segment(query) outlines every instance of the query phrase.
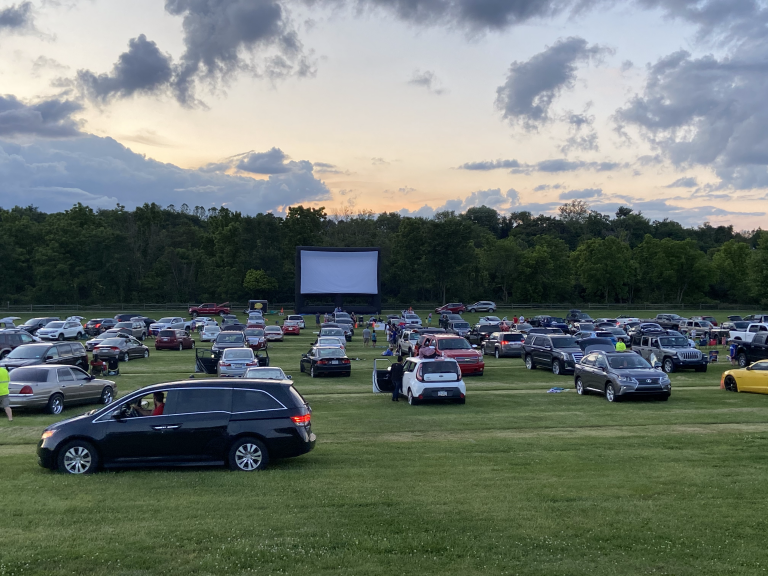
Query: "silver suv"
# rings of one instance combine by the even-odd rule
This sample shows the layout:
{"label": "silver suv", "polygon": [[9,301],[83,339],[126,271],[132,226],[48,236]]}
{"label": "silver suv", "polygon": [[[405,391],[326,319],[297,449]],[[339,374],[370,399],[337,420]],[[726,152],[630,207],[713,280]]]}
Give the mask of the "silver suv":
{"label": "silver suv", "polygon": [[122,328],[125,329],[130,330],[130,335],[140,340],[144,340],[147,334],[145,322],[137,319],[131,319],[133,320],[118,322],[114,328],[118,329]]}
{"label": "silver suv", "polygon": [[683,368],[693,368],[698,372],[707,372],[708,359],[698,349],[690,347],[687,338],[676,331],[655,331],[653,332],[639,332],[634,334],[632,338],[632,350],[638,353],[652,364],[654,360],[660,362],[664,371],[670,373]]}

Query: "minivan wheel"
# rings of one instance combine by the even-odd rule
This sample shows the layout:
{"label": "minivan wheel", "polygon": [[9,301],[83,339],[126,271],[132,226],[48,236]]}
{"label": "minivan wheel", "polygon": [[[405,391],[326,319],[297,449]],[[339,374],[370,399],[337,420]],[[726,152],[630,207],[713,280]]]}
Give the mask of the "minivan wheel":
{"label": "minivan wheel", "polygon": [[64,405],[64,399],[62,395],[57,393],[57,394],[52,395],[49,399],[46,410],[49,414],[58,415],[63,411]]}
{"label": "minivan wheel", "polygon": [[558,376],[562,373],[563,368],[560,361],[556,360],[555,360],[552,365],[552,371],[554,375]]}
{"label": "minivan wheel", "polygon": [[528,370],[532,370],[535,369],[535,364],[534,364],[531,356],[526,354],[525,359],[525,365]]}
{"label": "minivan wheel", "polygon": [[233,444],[229,452],[229,465],[232,470],[248,472],[262,470],[267,466],[269,459],[267,450],[263,443],[253,438],[245,438],[237,441]]}
{"label": "minivan wheel", "polygon": [[76,440],[65,445],[59,452],[57,460],[58,470],[63,473],[79,475],[80,474],[89,474],[95,472],[98,466],[98,455],[95,449],[90,443],[80,440]]}
{"label": "minivan wheel", "polygon": [[587,391],[584,387],[582,379],[580,377],[576,379],[575,386],[578,395],[587,395]]}
{"label": "minivan wheel", "polygon": [[672,359],[668,358],[664,360],[663,364],[663,368],[664,372],[669,373],[673,373],[675,368]]}

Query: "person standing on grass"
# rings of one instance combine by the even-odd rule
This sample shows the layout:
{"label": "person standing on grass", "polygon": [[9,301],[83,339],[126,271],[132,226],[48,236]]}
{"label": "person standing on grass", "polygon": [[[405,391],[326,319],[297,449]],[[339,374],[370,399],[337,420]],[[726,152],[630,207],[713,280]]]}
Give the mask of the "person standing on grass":
{"label": "person standing on grass", "polygon": [[362,335],[363,335],[363,339],[364,347],[368,347],[370,343],[371,337],[371,330],[367,327],[364,328]]}
{"label": "person standing on grass", "polygon": [[432,314],[431,311],[428,315],[427,319],[427,323],[428,327],[431,327],[432,318]]}
{"label": "person standing on grass", "polygon": [[319,328],[321,323],[320,320],[320,314],[321,313],[317,312],[315,317],[316,321],[316,327]]}
{"label": "person standing on grass", "polygon": [[737,344],[734,342],[732,342],[730,347],[729,354],[730,361],[732,366],[737,364],[736,363],[736,355],[738,348]]}
{"label": "person standing on grass", "polygon": [[376,348],[377,341],[377,337],[376,332],[374,327],[374,330],[372,331],[371,338],[372,347],[375,348]]}
{"label": "person standing on grass", "polygon": [[390,376],[393,386],[393,392],[392,401],[399,401],[399,396],[401,392],[403,377],[403,356],[399,355],[397,358],[397,362],[392,365],[390,371]]}
{"label": "person standing on grass", "polygon": [[10,406],[9,389],[10,379],[8,370],[4,367],[0,367],[0,408],[3,408],[10,423],[13,419],[12,412]]}

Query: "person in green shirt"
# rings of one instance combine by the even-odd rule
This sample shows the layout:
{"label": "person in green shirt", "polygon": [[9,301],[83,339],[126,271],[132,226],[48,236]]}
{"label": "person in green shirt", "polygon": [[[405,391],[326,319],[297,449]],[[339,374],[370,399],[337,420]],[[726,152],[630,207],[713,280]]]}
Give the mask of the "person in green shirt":
{"label": "person in green shirt", "polygon": [[616,351],[626,351],[626,346],[622,340],[619,340],[616,345],[616,347],[615,345]]}
{"label": "person in green shirt", "polygon": [[0,367],[0,408],[3,408],[9,421],[13,421],[12,412],[10,407],[9,388],[10,379],[8,370],[4,367]]}

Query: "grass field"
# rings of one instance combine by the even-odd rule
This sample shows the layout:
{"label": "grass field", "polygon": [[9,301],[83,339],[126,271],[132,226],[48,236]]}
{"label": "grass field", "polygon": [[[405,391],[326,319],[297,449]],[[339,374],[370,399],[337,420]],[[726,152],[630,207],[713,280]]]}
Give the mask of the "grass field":
{"label": "grass field", "polygon": [[[313,429],[319,437],[316,449],[308,455],[275,463],[264,473],[242,474],[219,469],[141,470],[102,473],[87,477],[67,477],[38,468],[34,448],[45,425],[88,408],[74,407],[58,418],[39,413],[17,413],[12,424],[0,418],[0,574],[96,574],[100,575],[183,574],[461,574],[599,575],[660,574],[689,575],[764,574],[768,565],[766,550],[768,459],[768,396],[727,393],[718,389],[725,356],[706,373],[685,372],[672,374],[673,394],[669,402],[642,401],[610,404],[598,396],[577,397],[571,376],[557,377],[543,370],[526,371],[521,360],[486,358],[485,376],[467,379],[467,404],[410,406],[371,393],[371,368],[381,351],[363,349],[359,331],[347,349],[354,361],[352,377],[311,379],[298,371],[298,360],[313,338],[314,318],[300,336],[270,346],[271,363],[282,367],[313,406]],[[151,383],[182,379],[194,371],[194,352],[152,351],[150,358],[121,365],[120,394]],[[562,394],[546,394],[552,385],[569,388]]]}

